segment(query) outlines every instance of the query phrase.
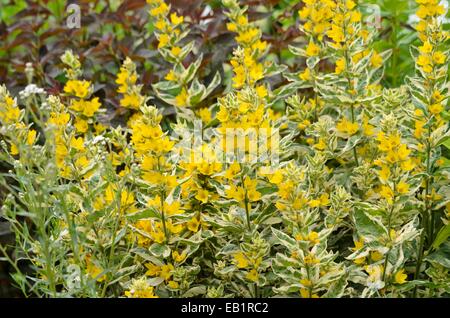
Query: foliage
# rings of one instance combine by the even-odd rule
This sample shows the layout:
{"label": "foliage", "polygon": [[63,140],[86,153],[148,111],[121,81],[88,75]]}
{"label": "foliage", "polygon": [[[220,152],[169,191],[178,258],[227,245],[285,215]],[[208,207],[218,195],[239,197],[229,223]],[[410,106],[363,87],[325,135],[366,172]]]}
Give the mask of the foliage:
{"label": "foliage", "polygon": [[[12,257],[4,244],[0,248],[15,270],[12,277],[23,294],[52,297],[344,297],[440,297],[449,295],[450,139],[448,100],[448,34],[441,19],[446,10],[435,0],[418,0],[414,10],[419,19],[408,36],[399,31],[406,18],[401,7],[380,3],[385,16],[392,10],[392,35],[388,42],[367,20],[366,3],[349,0],[262,1],[251,9],[235,0],[211,1],[207,5],[225,22],[221,27],[200,14],[202,2],[191,1],[184,11],[161,0],[116,2],[93,2],[96,27],[70,31],[81,36],[52,39],[54,47],[25,68],[25,89],[15,76],[0,88],[1,160],[2,217],[8,221],[15,238]],[[38,20],[34,36],[57,32],[44,18],[62,19],[62,14],[33,12],[33,6],[26,11]],[[12,33],[7,34],[3,74],[11,72],[13,47],[22,55],[28,44],[19,41],[15,46]],[[416,45],[411,45],[409,64],[395,45],[417,35]],[[10,3],[1,18],[13,26],[15,13],[23,9]],[[148,16],[137,21],[125,12],[148,11]],[[21,270],[20,261],[30,262],[31,274]],[[117,120],[112,123],[111,107],[116,109]],[[101,38],[94,49],[89,41]],[[206,33],[212,40],[198,41]],[[234,41],[221,39],[233,33]],[[108,25],[116,25],[112,37]],[[19,92],[15,98],[8,85]],[[135,62],[145,62],[145,71]]]}

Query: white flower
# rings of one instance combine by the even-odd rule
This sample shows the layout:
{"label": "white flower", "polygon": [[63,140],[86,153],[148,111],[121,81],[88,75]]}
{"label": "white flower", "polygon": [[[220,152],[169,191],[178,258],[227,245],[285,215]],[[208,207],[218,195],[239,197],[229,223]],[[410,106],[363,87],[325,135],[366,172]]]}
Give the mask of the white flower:
{"label": "white flower", "polygon": [[19,97],[20,95],[21,99],[26,99],[32,95],[42,95],[46,93],[44,89],[39,87],[34,84],[30,84],[26,86],[25,89],[19,92]]}

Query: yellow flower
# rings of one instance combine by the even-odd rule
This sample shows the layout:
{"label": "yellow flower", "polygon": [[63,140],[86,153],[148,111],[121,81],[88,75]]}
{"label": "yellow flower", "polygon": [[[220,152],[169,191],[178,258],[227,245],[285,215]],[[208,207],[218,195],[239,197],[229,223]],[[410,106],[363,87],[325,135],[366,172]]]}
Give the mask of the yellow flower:
{"label": "yellow flower", "polygon": [[127,298],[157,298],[159,297],[154,294],[154,287],[149,285],[146,278],[144,277],[143,277],[139,279],[133,279],[130,288],[124,293]]}
{"label": "yellow flower", "polygon": [[[327,145],[324,140],[323,138],[319,138],[318,142],[314,145],[314,148],[318,149],[316,150],[321,150],[321,151],[325,149],[327,146]],[[308,139],[307,141],[309,144],[309,141],[314,142],[314,140],[312,139]]]}
{"label": "yellow flower", "polygon": [[399,183],[398,183],[396,188],[398,192],[398,193],[403,194],[404,194],[408,193],[409,189],[409,185],[406,183],[402,181]]}
{"label": "yellow flower", "polygon": [[199,112],[199,116],[201,119],[203,123],[209,123],[211,120],[212,119],[211,112],[208,108],[202,108]]}
{"label": "yellow flower", "polygon": [[400,144],[401,140],[401,138],[399,134],[394,134],[387,136],[382,132],[380,132],[377,137],[377,140],[380,142],[378,147],[380,151],[387,152],[397,148]]}
{"label": "yellow flower", "polygon": [[336,62],[335,72],[336,74],[340,74],[344,71],[346,67],[346,63],[345,58],[341,57],[343,58],[338,59]]}
{"label": "yellow flower", "polygon": [[387,165],[383,165],[382,164],[381,169],[379,172],[379,176],[381,180],[386,181],[388,180],[391,174],[390,170]]}
{"label": "yellow flower", "polygon": [[170,219],[166,221],[166,226],[169,231],[174,234],[176,234],[180,233],[183,229],[183,224],[176,224],[178,225],[173,224],[171,219]]}
{"label": "yellow flower", "polygon": [[174,46],[173,48],[172,46],[171,53],[174,57],[178,57],[180,54],[182,50],[180,47],[176,46]]}
{"label": "yellow flower", "polygon": [[151,263],[147,263],[143,265],[147,268],[147,270],[145,274],[147,276],[159,276],[159,275],[161,271],[161,267],[153,264]]}
{"label": "yellow flower", "polygon": [[312,199],[314,200],[310,200],[308,203],[309,206],[313,208],[319,207],[320,205],[320,200]]}
{"label": "yellow flower", "polygon": [[356,7],[356,3],[352,0],[347,0],[346,3],[346,7],[348,10],[352,10]]}
{"label": "yellow flower", "polygon": [[319,298],[319,296],[318,295],[314,293],[315,294],[311,294],[310,290],[309,289],[301,288],[300,290],[300,294],[302,298]]}
{"label": "yellow flower", "polygon": [[371,64],[374,68],[378,68],[383,65],[383,60],[380,54],[379,54],[375,51],[374,51],[371,57],[370,62],[371,60]]}
{"label": "yellow flower", "polygon": [[161,34],[158,39],[159,41],[158,48],[162,48],[166,46],[167,46],[167,43],[168,45],[170,39],[168,35],[166,34]]}
{"label": "yellow flower", "polygon": [[402,284],[406,283],[407,279],[407,274],[406,276],[405,271],[406,270],[402,269],[396,273],[394,277],[396,283],[398,284]]}
{"label": "yellow flower", "polygon": [[263,99],[264,98],[268,95],[268,92],[265,86],[264,85],[260,85],[255,88],[256,94],[257,94],[259,98]]}
{"label": "yellow flower", "polygon": [[172,257],[175,262],[180,263],[185,260],[186,256],[186,252],[184,250],[181,255],[180,253],[179,255],[178,251],[173,251],[172,253]]}
{"label": "yellow flower", "polygon": [[183,23],[184,19],[184,17],[182,16],[177,16],[177,15],[175,12],[170,15],[170,19],[172,24],[177,25]]}
{"label": "yellow flower", "polygon": [[313,231],[308,234],[308,242],[309,240],[312,244],[316,244],[320,243],[319,236],[319,234],[317,232]]}
{"label": "yellow flower", "polygon": [[342,28],[334,24],[333,24],[331,29],[327,32],[327,34],[335,43],[339,43],[344,42],[345,38],[345,36]]}
{"label": "yellow flower", "polygon": [[346,118],[343,118],[337,123],[336,127],[338,131],[347,135],[351,136],[355,134],[358,131],[359,127],[357,123],[348,121]]}
{"label": "yellow flower", "polygon": [[326,206],[329,205],[330,201],[329,202],[329,197],[328,193],[325,193],[321,194],[319,198],[320,202],[321,207],[322,206]]}
{"label": "yellow flower", "polygon": [[235,253],[233,257],[234,257],[234,260],[237,267],[242,269],[248,267],[250,263],[246,255],[242,252],[237,252],[239,253]]}
{"label": "yellow flower", "polygon": [[303,80],[303,81],[307,81],[311,79],[311,72],[309,68],[306,68],[305,71],[299,74],[299,78]]}
{"label": "yellow flower", "polygon": [[308,287],[307,288],[312,286],[312,284],[311,280],[307,279],[301,279],[300,281],[300,285],[301,283],[304,287]]}
{"label": "yellow flower", "polygon": [[83,119],[77,118],[74,125],[77,131],[77,132],[81,133],[85,133],[88,129],[88,125],[87,121]]}
{"label": "yellow flower", "polygon": [[171,280],[173,281],[169,281],[167,285],[169,288],[174,289],[178,289],[179,287],[179,283],[175,281]]}
{"label": "yellow flower", "polygon": [[376,262],[381,260],[383,258],[383,254],[377,251],[372,251],[370,254],[372,261]]}
{"label": "yellow flower", "polygon": [[226,24],[227,30],[231,31],[232,32],[236,32],[237,30],[237,25],[235,23],[231,22],[230,22]]}
{"label": "yellow flower", "polygon": [[264,52],[266,50],[267,46],[267,42],[258,40],[259,41],[257,41],[252,45],[252,49],[255,51],[258,50],[260,52]]}
{"label": "yellow flower", "polygon": [[428,40],[424,42],[422,46],[419,47],[419,50],[420,52],[425,54],[430,53],[432,52],[433,48],[429,41]]}
{"label": "yellow flower", "polygon": [[278,170],[272,174],[268,175],[268,181],[274,184],[280,184],[283,180],[283,175],[282,171]]}
{"label": "yellow flower", "polygon": [[389,186],[383,185],[379,193],[381,196],[382,197],[386,199],[389,203],[392,203],[392,201],[394,194],[392,190]]}
{"label": "yellow flower", "polygon": [[69,80],[66,84],[64,88],[64,92],[75,96],[84,99],[88,94],[90,89],[91,83],[88,81],[82,80],[84,81],[74,80]]}
{"label": "yellow flower", "polygon": [[150,11],[150,15],[153,16],[158,16],[166,14],[169,10],[169,9],[168,5],[165,2],[161,1],[163,2],[159,3],[159,6],[151,9]]}
{"label": "yellow flower", "polygon": [[81,137],[77,138],[73,136],[70,142],[70,146],[75,149],[79,151],[83,151],[85,150],[84,143],[84,139]]}
{"label": "yellow flower", "polygon": [[188,106],[189,104],[189,95],[186,89],[187,88],[182,88],[181,92],[176,96],[175,101],[177,106],[180,107]]}
{"label": "yellow flower", "polygon": [[155,27],[159,30],[161,31],[165,29],[167,25],[166,21],[163,19],[159,19],[159,20],[155,22]]}
{"label": "yellow flower", "polygon": [[317,259],[311,252],[310,254],[305,256],[304,259],[304,263],[308,265],[312,265],[317,264],[320,262],[319,259]]}
{"label": "yellow flower", "polygon": [[250,270],[246,276],[247,279],[253,282],[257,282],[258,281],[259,275],[256,269],[252,269],[251,272]]}
{"label": "yellow flower", "polygon": [[445,54],[439,51],[438,51],[433,54],[433,61],[437,64],[444,64],[446,60],[446,58]]}
{"label": "yellow flower", "polygon": [[241,15],[237,18],[237,22],[239,26],[246,26],[248,23],[248,18],[246,16],[242,15]]}
{"label": "yellow flower", "polygon": [[369,124],[369,120],[365,115],[363,118],[363,131],[366,136],[372,136],[374,133],[374,126],[373,126]]}
{"label": "yellow flower", "polygon": [[161,266],[161,270],[159,274],[159,277],[163,278],[166,282],[167,281],[172,277],[173,269],[174,271],[174,267],[171,263]]}
{"label": "yellow flower", "polygon": [[226,194],[228,198],[234,199],[239,202],[241,202],[244,200],[245,196],[245,192],[244,188],[240,187],[237,187],[233,185],[231,185],[229,189],[226,190]]}
{"label": "yellow flower", "polygon": [[249,189],[251,190],[247,190],[247,196],[249,201],[252,202],[259,201],[261,197],[261,193],[259,192],[254,189]]}
{"label": "yellow flower", "polygon": [[319,55],[320,51],[320,47],[317,45],[312,41],[310,41],[306,49],[306,55],[309,57],[311,57]]}
{"label": "yellow flower", "polygon": [[218,113],[216,114],[216,118],[222,123],[227,121],[229,117],[229,115],[228,111],[225,107],[221,105]]}
{"label": "yellow flower", "polygon": [[176,81],[177,79],[177,78],[173,70],[170,70],[168,74],[165,77],[166,80],[169,81]]}
{"label": "yellow flower", "polygon": [[440,114],[444,109],[443,105],[440,103],[435,103],[437,104],[433,104],[428,107],[429,112],[435,115]]}
{"label": "yellow flower", "polygon": [[207,190],[203,189],[199,189],[195,197],[195,198],[203,203],[207,203],[208,202],[209,192]]}
{"label": "yellow flower", "polygon": [[251,28],[246,31],[239,33],[240,34],[236,37],[236,41],[239,43],[246,44],[250,44],[258,38],[260,32],[258,28]]}
{"label": "yellow flower", "polygon": [[105,274],[101,274],[103,273],[103,269],[94,264],[91,260],[91,258],[90,256],[86,256],[85,258],[86,264],[86,269],[87,273],[91,276],[91,278],[95,279],[99,282],[101,282],[105,280],[106,278]]}
{"label": "yellow flower", "polygon": [[[163,206],[165,211],[169,216],[183,213],[183,210],[179,208],[181,206],[180,202],[176,201],[175,201],[170,204],[168,202],[164,202]],[[160,205],[159,203],[158,206]]]}
{"label": "yellow flower", "polygon": [[195,233],[198,232],[199,227],[200,223],[200,221],[195,217],[192,218],[192,219],[187,222],[187,226],[188,230]]}
{"label": "yellow flower", "polygon": [[134,109],[138,109],[141,104],[141,100],[142,100],[141,96],[140,96],[136,94],[125,94],[123,98],[120,101],[120,105],[123,107]]}
{"label": "yellow flower", "polygon": [[34,144],[36,137],[36,131],[34,130],[29,130],[27,133],[27,139],[26,141],[27,145],[31,145],[30,146]]}
{"label": "yellow flower", "polygon": [[354,251],[356,251],[362,249],[364,245],[364,241],[361,237],[361,239],[354,241],[354,243],[355,247],[351,249]]}
{"label": "yellow flower", "polygon": [[233,179],[241,170],[240,165],[238,162],[233,162],[226,171],[225,174],[225,178],[229,179]]}

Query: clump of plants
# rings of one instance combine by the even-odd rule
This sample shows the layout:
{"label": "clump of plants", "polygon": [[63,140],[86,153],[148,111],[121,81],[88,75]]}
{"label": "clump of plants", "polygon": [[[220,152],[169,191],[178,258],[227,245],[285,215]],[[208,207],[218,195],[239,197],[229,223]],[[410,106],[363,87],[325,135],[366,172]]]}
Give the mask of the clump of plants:
{"label": "clump of plants", "polygon": [[[147,0],[147,8],[157,46],[155,53],[168,65],[166,74],[149,89],[141,85],[139,70],[131,56],[124,59],[112,82],[123,117],[120,124],[112,125],[105,121],[109,100],[95,93],[98,83],[88,76],[80,57],[69,49],[62,55],[58,77],[63,90],[57,94],[35,84],[33,67],[27,68],[28,85],[14,97],[6,85],[0,86],[1,216],[8,221],[16,243],[0,248],[15,270],[12,277],[25,296],[68,297],[126,297],[141,298],[164,297],[440,297],[449,295],[450,225],[450,199],[448,47],[449,34],[442,26],[445,9],[437,0],[417,0],[417,23],[413,24],[420,44],[411,46],[411,59],[416,71],[410,76],[404,76],[404,86],[385,85],[385,66],[390,63],[392,50],[380,50],[376,43],[381,34],[366,22],[367,13],[361,0],[303,0],[296,14],[301,41],[288,47],[292,56],[304,62],[300,68],[274,56],[259,21],[249,19],[248,7],[235,0],[223,0],[221,4],[227,20],[226,29],[234,34],[235,47],[221,71],[199,74],[204,58],[195,54],[197,44],[191,37],[188,19],[162,0]],[[25,262],[31,269],[25,272],[20,265]],[[164,102],[156,107],[155,98]]]}

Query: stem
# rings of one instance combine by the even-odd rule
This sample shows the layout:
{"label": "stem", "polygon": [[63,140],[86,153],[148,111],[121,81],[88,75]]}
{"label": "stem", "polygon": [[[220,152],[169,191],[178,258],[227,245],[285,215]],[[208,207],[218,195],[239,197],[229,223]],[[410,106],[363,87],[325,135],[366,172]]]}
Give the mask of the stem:
{"label": "stem", "polygon": [[[114,227],[111,244],[112,244],[111,247],[108,259],[108,268],[110,268],[109,265],[111,263],[115,248],[115,241],[117,233],[118,225],[120,220],[121,208],[121,201],[122,187],[118,187],[118,192],[116,193],[115,200],[116,198],[117,211],[118,215],[115,219]],[[105,295],[108,284],[105,280],[105,283],[102,290],[101,297],[102,299]]]}
{"label": "stem", "polygon": [[[356,144],[353,148],[353,153],[356,165],[357,166],[359,166],[359,164],[357,152],[357,146]],[[352,102],[351,107],[351,113],[352,123],[356,122],[355,121],[354,106]]]}
{"label": "stem", "polygon": [[[394,195],[392,205],[389,212],[388,219],[388,236],[390,244],[392,244],[391,239],[392,240],[390,232],[391,232],[391,223],[392,215],[393,213],[396,200],[396,195],[395,197],[396,189],[396,182],[394,182],[394,190],[393,188]],[[388,252],[386,254],[384,262],[384,265],[382,279],[384,283],[385,281],[386,275],[386,271],[388,264],[390,253],[392,249],[392,245],[389,248]]]}
{"label": "stem", "polygon": [[[423,228],[422,230],[419,246],[418,258],[414,275],[414,280],[417,280],[419,277],[421,264],[422,262],[424,251],[425,232]],[[414,288],[413,294],[413,298],[416,298],[417,296],[418,287],[417,284]]]}
{"label": "stem", "polygon": [[[414,275],[414,280],[417,280],[420,276],[420,271],[423,259],[424,253],[424,249],[425,241],[427,237],[427,228],[429,231],[428,221],[429,223],[428,217],[430,214],[429,193],[430,191],[430,177],[429,177],[431,169],[431,164],[430,160],[431,156],[431,147],[430,143],[431,129],[431,124],[428,127],[427,151],[426,164],[427,172],[425,190],[425,201],[424,199],[425,206],[422,212],[422,216],[421,225],[422,231],[420,239],[418,255],[415,274]],[[413,296],[415,299],[417,296],[418,286],[416,285],[414,289]]]}
{"label": "stem", "polygon": [[163,227],[165,238],[166,243],[168,240],[168,233],[166,225],[166,221],[164,207],[165,195],[166,197],[165,191],[162,191],[161,196],[161,214]]}
{"label": "stem", "polygon": [[[22,273],[21,271],[17,265],[9,256],[7,252],[5,247],[0,244],[0,250],[5,257],[8,262],[14,269],[17,273]],[[25,280],[24,281],[25,283],[28,287],[31,290],[33,287],[28,281],[25,276]],[[24,289],[22,288],[21,287],[22,293],[23,293],[26,298],[27,296],[27,295]]]}
{"label": "stem", "polygon": [[385,282],[386,273],[386,269],[388,264],[390,253],[392,249],[393,248],[389,248],[388,252],[386,254],[384,262],[384,266],[383,270],[382,281]]}
{"label": "stem", "polygon": [[[168,233],[166,223],[166,218],[164,208],[164,203],[166,199],[166,194],[165,189],[162,189],[161,192],[160,209],[161,207],[161,219],[163,227],[164,234],[165,238],[165,242],[167,243],[169,236],[168,238]],[[162,173],[162,169],[160,163],[160,157],[158,157],[157,168],[158,172]]]}
{"label": "stem", "polygon": [[[251,231],[250,214],[250,212],[248,208],[248,202],[247,189],[245,189],[244,205],[245,205],[246,218],[248,230]],[[244,186],[244,182],[242,174],[241,176],[241,180],[242,186]]]}
{"label": "stem", "polygon": [[248,207],[248,202],[247,191],[245,191],[245,200],[244,198],[245,210],[246,214],[247,226],[250,232],[251,230],[250,215]]}
{"label": "stem", "polygon": [[309,265],[305,264],[306,266],[305,265],[307,272],[307,276],[309,283],[308,289],[309,293],[309,298],[312,298],[313,292],[313,288],[311,278],[310,272],[310,268]]}
{"label": "stem", "polygon": [[[61,203],[67,223],[68,229],[69,231],[71,248],[72,248],[76,264],[81,268],[82,268],[81,260],[79,255],[78,240],[78,236],[76,230],[76,226],[73,221],[74,220],[70,217],[70,213],[67,208],[65,197],[63,197],[65,196],[61,197]],[[84,287],[84,282],[83,275],[80,275],[80,284],[83,289]]]}

